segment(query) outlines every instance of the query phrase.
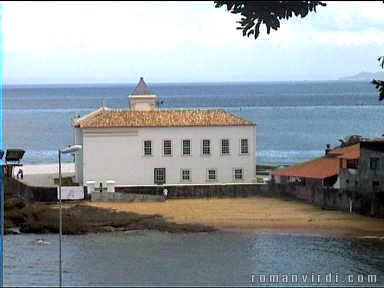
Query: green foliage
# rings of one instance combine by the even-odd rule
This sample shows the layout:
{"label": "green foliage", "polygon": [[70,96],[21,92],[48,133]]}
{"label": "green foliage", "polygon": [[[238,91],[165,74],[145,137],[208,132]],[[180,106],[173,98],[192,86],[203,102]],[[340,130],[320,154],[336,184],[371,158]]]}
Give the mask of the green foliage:
{"label": "green foliage", "polygon": [[[378,90],[379,96],[379,101],[382,101],[384,98],[384,81],[380,80],[377,80],[373,79],[371,83],[375,85],[376,89]],[[382,69],[384,69],[384,56],[382,56],[378,58],[378,60]]]}
{"label": "green foliage", "polygon": [[[73,181],[73,177],[62,177],[62,186],[79,186],[79,184]],[[55,185],[59,185],[59,180],[58,178],[54,178],[54,183]]]}
{"label": "green foliage", "polygon": [[382,56],[378,58],[378,60],[380,63],[381,68],[384,69],[384,56]]}
{"label": "green foliage", "polygon": [[256,177],[257,183],[265,183],[263,178],[261,177],[257,177],[257,179]]}
{"label": "green foliage", "polygon": [[316,12],[316,8],[318,5],[322,6],[326,6],[325,2],[317,1],[214,1],[215,5],[215,9],[226,5],[227,10],[234,14],[239,14],[242,16],[239,22],[240,26],[236,28],[243,31],[243,36],[249,36],[254,35],[255,39],[260,35],[260,27],[263,23],[266,27],[268,35],[272,29],[277,30],[280,26],[280,19],[288,19],[294,16],[299,17],[297,16],[305,17],[311,12]]}

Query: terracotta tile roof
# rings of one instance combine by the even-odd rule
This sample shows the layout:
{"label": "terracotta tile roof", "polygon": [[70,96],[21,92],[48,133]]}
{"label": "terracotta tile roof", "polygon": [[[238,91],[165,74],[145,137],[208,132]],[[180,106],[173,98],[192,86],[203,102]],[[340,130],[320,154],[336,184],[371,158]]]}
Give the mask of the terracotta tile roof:
{"label": "terracotta tile roof", "polygon": [[246,120],[238,116],[223,110],[158,110],[146,111],[124,110],[114,110],[106,108],[101,108],[74,121],[74,126],[82,128],[108,128],[131,127],[175,127],[198,126],[252,126],[256,124]]}
{"label": "terracotta tile roof", "polygon": [[288,167],[283,169],[272,171],[273,175],[283,176],[300,177],[318,179],[322,179],[333,176],[339,174],[340,169],[339,162],[340,161],[338,158],[328,157],[324,157],[312,160],[296,165]]}
{"label": "terracotta tile roof", "polygon": [[360,155],[360,143],[349,146],[337,148],[330,151],[328,155],[320,158],[314,159],[309,161],[285,168],[278,170],[272,172],[273,175],[284,176],[298,177],[318,179],[322,179],[336,175],[340,174],[340,159],[359,159]]}
{"label": "terracotta tile roof", "polygon": [[350,146],[337,148],[330,151],[329,154],[334,155],[339,158],[348,159],[359,159],[360,157],[360,143],[358,143]]}

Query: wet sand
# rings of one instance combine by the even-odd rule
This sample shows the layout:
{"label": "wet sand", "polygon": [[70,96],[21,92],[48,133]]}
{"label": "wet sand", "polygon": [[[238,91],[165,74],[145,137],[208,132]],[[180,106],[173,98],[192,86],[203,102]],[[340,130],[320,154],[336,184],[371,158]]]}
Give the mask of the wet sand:
{"label": "wet sand", "polygon": [[168,200],[164,202],[139,202],[133,203],[87,202],[88,205],[120,211],[151,215],[156,214],[163,216],[166,220],[182,224],[198,224],[207,225],[222,230],[237,230],[244,231],[249,230],[259,233],[293,233],[314,235],[372,237],[384,237],[384,219],[379,219],[346,212],[323,210],[310,204],[288,199],[257,196],[245,198],[225,198]]}

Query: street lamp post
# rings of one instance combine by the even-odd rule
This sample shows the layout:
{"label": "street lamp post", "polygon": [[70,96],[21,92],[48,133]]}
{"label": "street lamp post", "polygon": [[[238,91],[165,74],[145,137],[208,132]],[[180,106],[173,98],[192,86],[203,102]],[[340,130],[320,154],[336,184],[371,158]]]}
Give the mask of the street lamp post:
{"label": "street lamp post", "polygon": [[75,145],[62,149],[58,149],[59,171],[59,281],[60,287],[63,287],[62,274],[62,193],[61,195],[62,187],[62,182],[61,161],[61,154],[75,153],[81,150],[81,145]]}

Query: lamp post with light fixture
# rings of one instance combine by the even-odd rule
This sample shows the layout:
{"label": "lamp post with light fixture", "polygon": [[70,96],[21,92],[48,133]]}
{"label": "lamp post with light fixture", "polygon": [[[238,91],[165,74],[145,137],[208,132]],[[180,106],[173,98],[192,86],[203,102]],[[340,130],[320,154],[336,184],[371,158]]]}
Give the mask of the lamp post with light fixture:
{"label": "lamp post with light fixture", "polygon": [[59,279],[60,287],[63,287],[62,274],[62,196],[61,192],[62,184],[61,161],[61,154],[64,154],[75,153],[81,150],[83,146],[79,145],[74,145],[66,148],[60,149],[58,149],[59,170],[59,207],[60,205],[59,212]]}

